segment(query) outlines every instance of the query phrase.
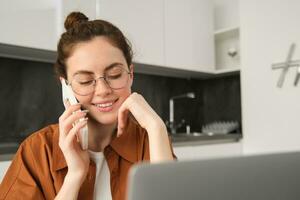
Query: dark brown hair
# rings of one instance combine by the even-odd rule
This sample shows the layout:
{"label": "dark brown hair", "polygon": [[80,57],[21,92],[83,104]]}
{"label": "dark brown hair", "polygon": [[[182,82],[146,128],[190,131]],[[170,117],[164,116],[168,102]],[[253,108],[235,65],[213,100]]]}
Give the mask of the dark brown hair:
{"label": "dark brown hair", "polygon": [[122,51],[127,63],[128,67],[132,64],[132,51],[130,42],[126,38],[120,30],[115,26],[109,22],[102,20],[90,20],[83,13],[79,12],[71,12],[67,17],[64,24],[66,31],[62,34],[57,46],[57,59],[55,65],[54,65],[57,76],[61,76],[67,79],[66,70],[66,60],[71,54],[75,45],[81,42],[89,41],[93,39],[98,36],[105,36],[112,45],[118,48]]}

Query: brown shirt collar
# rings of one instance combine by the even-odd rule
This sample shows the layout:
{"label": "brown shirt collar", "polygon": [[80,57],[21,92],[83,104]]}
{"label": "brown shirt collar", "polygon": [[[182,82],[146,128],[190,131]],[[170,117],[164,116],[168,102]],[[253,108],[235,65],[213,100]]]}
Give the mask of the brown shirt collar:
{"label": "brown shirt collar", "polygon": [[[114,137],[109,145],[118,155],[132,163],[134,163],[138,161],[137,151],[138,145],[136,138],[137,130],[137,124],[131,119],[129,119],[126,127],[123,133],[120,137]],[[54,131],[53,144],[53,170],[57,171],[66,167],[67,167],[67,163],[66,162],[63,154],[59,146],[59,132],[58,123],[57,125],[52,128],[54,128],[53,133]]]}

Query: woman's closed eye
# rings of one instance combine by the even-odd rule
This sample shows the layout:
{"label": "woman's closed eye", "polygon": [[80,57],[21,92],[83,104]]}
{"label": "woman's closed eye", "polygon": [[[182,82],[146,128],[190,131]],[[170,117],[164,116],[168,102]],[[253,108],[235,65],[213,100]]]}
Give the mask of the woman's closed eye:
{"label": "woman's closed eye", "polygon": [[117,73],[119,74],[114,74],[108,75],[105,77],[109,80],[114,80],[120,78],[122,75],[122,73]]}
{"label": "woman's closed eye", "polygon": [[81,80],[77,82],[80,84],[80,85],[85,86],[93,84],[94,80],[92,79],[90,80]]}

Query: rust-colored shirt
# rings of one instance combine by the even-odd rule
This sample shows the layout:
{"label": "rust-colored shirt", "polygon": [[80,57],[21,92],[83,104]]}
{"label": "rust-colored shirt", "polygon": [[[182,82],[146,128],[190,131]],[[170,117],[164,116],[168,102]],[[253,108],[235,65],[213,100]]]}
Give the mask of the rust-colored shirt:
{"label": "rust-colored shirt", "polygon": [[[0,186],[0,199],[14,200],[15,199],[32,199],[36,200],[45,199],[54,199],[63,184],[64,178],[67,172],[67,165],[63,155],[58,144],[59,136],[58,124],[51,125],[29,136],[20,146]],[[133,164],[142,161],[150,161],[149,150],[149,145],[147,133],[145,130],[131,120],[129,122],[123,134],[119,137],[114,138],[108,146],[104,150],[104,155],[107,161],[110,173],[110,180],[111,192],[113,200],[122,200],[126,198],[126,192],[128,171]],[[91,161],[88,174],[79,191],[78,199],[91,200],[93,199],[95,177],[96,175],[96,168],[95,163]]]}

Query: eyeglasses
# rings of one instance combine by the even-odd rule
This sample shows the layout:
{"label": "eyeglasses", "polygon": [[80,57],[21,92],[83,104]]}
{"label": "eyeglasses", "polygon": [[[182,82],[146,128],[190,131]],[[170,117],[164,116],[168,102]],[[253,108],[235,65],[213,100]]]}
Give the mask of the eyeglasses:
{"label": "eyeglasses", "polygon": [[104,76],[96,78],[96,80],[92,74],[76,74],[73,78],[73,79],[69,85],[70,85],[75,93],[79,95],[86,96],[91,94],[94,93],[96,86],[97,81],[101,79],[103,79],[108,86],[112,89],[116,90],[124,88],[127,84],[129,79],[129,74],[131,74],[132,73],[120,66],[114,66],[106,71],[104,75]]}

